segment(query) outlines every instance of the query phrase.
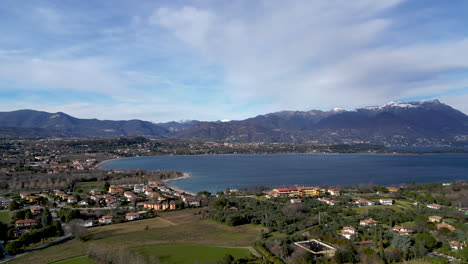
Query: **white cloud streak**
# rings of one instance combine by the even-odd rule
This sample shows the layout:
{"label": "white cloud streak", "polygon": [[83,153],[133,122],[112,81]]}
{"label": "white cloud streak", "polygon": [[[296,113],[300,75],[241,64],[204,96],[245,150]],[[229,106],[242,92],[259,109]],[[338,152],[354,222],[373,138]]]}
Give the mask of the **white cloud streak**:
{"label": "white cloud streak", "polygon": [[325,1],[296,0],[287,2],[281,1],[264,1],[255,17],[246,17],[238,14],[224,13],[215,10],[186,6],[179,8],[158,8],[149,19],[150,24],[160,26],[170,31],[179,39],[194,48],[224,69],[226,85],[231,95],[239,99],[271,98],[278,108],[304,109],[316,107],[327,107],[335,105],[347,107],[369,104],[374,104],[410,96],[425,96],[433,92],[443,92],[439,88],[456,89],[468,84],[457,79],[443,78],[448,74],[468,69],[468,38],[427,43],[418,42],[404,45],[387,37],[395,22],[387,12],[404,1],[397,0],[379,1],[368,0],[350,1],[345,0]]}

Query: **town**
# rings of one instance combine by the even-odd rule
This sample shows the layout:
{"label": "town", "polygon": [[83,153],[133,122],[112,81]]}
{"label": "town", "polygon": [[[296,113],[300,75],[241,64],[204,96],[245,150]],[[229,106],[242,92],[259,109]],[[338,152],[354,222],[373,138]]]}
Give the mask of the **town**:
{"label": "town", "polygon": [[[92,139],[65,141],[40,140],[34,141],[4,141],[1,146],[0,217],[0,256],[10,263],[23,263],[33,259],[38,263],[48,263],[74,257],[93,263],[124,263],[125,256],[131,256],[133,263],[159,263],[158,244],[173,244],[179,247],[174,256],[188,248],[216,246],[221,248],[208,248],[207,256],[220,249],[226,256],[205,262],[212,263],[459,263],[467,262],[468,181],[444,183],[417,183],[388,186],[365,184],[354,186],[303,186],[259,187],[220,190],[216,193],[207,192],[189,193],[171,186],[169,181],[191,176],[182,171],[104,170],[97,165],[105,160],[131,156],[180,154],[175,149],[186,147],[187,142],[148,141],[140,138],[121,138],[116,139]],[[199,152],[214,143],[195,142],[189,147]],[[118,246],[123,249],[113,258],[108,253]],[[230,146],[217,143],[212,152]],[[268,152],[275,152],[274,145],[269,145]],[[145,251],[145,246],[152,246],[152,251]]]}

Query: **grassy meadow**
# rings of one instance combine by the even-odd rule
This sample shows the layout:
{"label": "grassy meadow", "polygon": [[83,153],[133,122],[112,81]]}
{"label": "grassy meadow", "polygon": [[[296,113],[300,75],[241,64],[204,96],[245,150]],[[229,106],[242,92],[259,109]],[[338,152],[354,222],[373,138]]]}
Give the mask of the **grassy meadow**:
{"label": "grassy meadow", "polygon": [[[151,255],[171,258],[176,256],[169,255],[161,255],[161,247],[175,252],[179,249],[188,249],[176,253],[181,257],[176,257],[173,261],[179,261],[185,257],[185,251],[192,260],[198,248],[208,253],[209,258],[217,258],[227,252],[235,256],[246,256],[250,254],[247,249],[234,249],[222,247],[248,247],[258,238],[262,228],[250,225],[232,227],[220,224],[209,220],[203,219],[199,216],[194,214],[195,210],[184,210],[174,212],[162,213],[160,217],[125,223],[92,228],[88,229],[90,238],[85,242],[74,240],[38,251],[30,253],[8,262],[12,264],[19,263],[54,263],[58,261],[73,261],[75,256],[78,262],[81,257],[85,258],[90,247],[99,247],[100,245],[117,249],[129,249],[133,252],[138,252],[147,257]],[[205,259],[200,259],[199,263],[204,263]],[[76,263],[74,262],[57,262],[61,263]]]}

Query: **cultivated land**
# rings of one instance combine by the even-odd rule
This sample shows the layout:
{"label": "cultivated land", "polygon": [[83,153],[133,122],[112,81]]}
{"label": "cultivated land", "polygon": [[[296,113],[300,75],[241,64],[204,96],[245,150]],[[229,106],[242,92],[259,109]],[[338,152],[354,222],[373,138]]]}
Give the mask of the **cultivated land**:
{"label": "cultivated land", "polygon": [[93,264],[97,263],[91,260],[86,256],[78,256],[80,257],[75,257],[59,261],[51,263],[54,264]]}
{"label": "cultivated land", "polygon": [[222,259],[225,255],[229,254],[236,258],[248,257],[250,254],[249,250],[244,248],[232,248],[196,245],[156,245],[154,246],[146,246],[133,248],[132,251],[140,254],[146,257],[156,256],[159,257],[160,261],[164,263],[182,264],[197,263],[214,263]]}
{"label": "cultivated land", "polygon": [[[93,228],[89,229],[89,235],[90,239],[84,242],[76,240],[69,241],[59,245],[25,255],[7,263],[48,263],[61,260],[74,261],[71,257],[79,257],[87,254],[90,247],[98,247],[101,245],[117,249],[130,249],[135,248],[134,250],[148,257],[149,251],[143,248],[150,246],[158,246],[168,244],[174,245],[173,251],[179,246],[185,248],[191,248],[191,246],[202,246],[206,252],[211,252],[208,256],[215,258],[220,255],[223,250],[227,250],[231,254],[235,256],[242,256],[249,255],[246,249],[232,250],[213,248],[203,246],[230,247],[248,247],[258,238],[262,228],[251,225],[245,225],[233,227],[228,226],[204,219],[194,215],[194,210],[185,210],[181,211],[166,213],[162,213],[160,217],[144,220]],[[155,255],[158,255],[160,251],[155,250]],[[58,262],[61,263],[76,263],[74,262]],[[191,223],[187,220],[191,218]],[[188,251],[197,251],[193,249]],[[176,261],[180,261],[177,257]],[[204,260],[200,260],[202,264]]]}
{"label": "cultivated land", "polygon": [[11,216],[9,211],[0,211],[0,222],[5,223],[9,223],[11,220]]}

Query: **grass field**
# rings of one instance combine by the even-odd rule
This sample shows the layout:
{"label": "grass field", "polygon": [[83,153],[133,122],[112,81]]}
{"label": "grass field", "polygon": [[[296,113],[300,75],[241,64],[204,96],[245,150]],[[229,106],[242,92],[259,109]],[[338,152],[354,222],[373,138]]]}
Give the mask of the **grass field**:
{"label": "grass field", "polygon": [[397,205],[386,206],[380,205],[376,205],[378,206],[371,206],[361,207],[357,207],[351,208],[354,210],[359,213],[364,214],[369,210],[374,209],[391,209],[397,212],[399,212],[403,209],[401,207]]}
{"label": "grass field", "polygon": [[[103,245],[109,246],[113,248],[131,248],[147,246],[157,246],[169,244],[176,245],[241,247],[250,246],[258,237],[262,228],[250,225],[232,227],[224,225],[195,216],[193,210],[184,210],[174,212],[161,214],[162,217],[125,223],[92,228],[88,229],[90,237],[89,241],[83,242],[74,240],[25,255],[7,263],[49,263],[61,260],[65,260],[71,256],[82,256],[88,254],[88,248]],[[188,222],[190,218],[192,222]]]}
{"label": "grass field", "polygon": [[75,188],[76,191],[81,190],[84,192],[82,193],[88,193],[90,190],[95,189],[101,189],[104,185],[104,183],[102,182],[95,181],[91,182],[77,182]]}
{"label": "grass field", "polygon": [[183,264],[200,263],[214,263],[222,259],[225,255],[229,254],[236,258],[246,257],[250,255],[250,251],[248,249],[240,248],[230,248],[209,246],[197,245],[190,245],[183,244],[179,245],[163,245],[145,246],[130,249],[133,251],[141,254],[146,257],[155,256],[159,258],[160,262],[165,263]]}
{"label": "grass field", "polygon": [[5,223],[5,224],[11,222],[12,218],[11,219],[10,212],[8,211],[0,211],[0,222]]}
{"label": "grass field", "polygon": [[86,256],[77,256],[79,257],[75,257],[67,259],[54,262],[50,263],[53,264],[95,264],[95,262],[90,259]]}

